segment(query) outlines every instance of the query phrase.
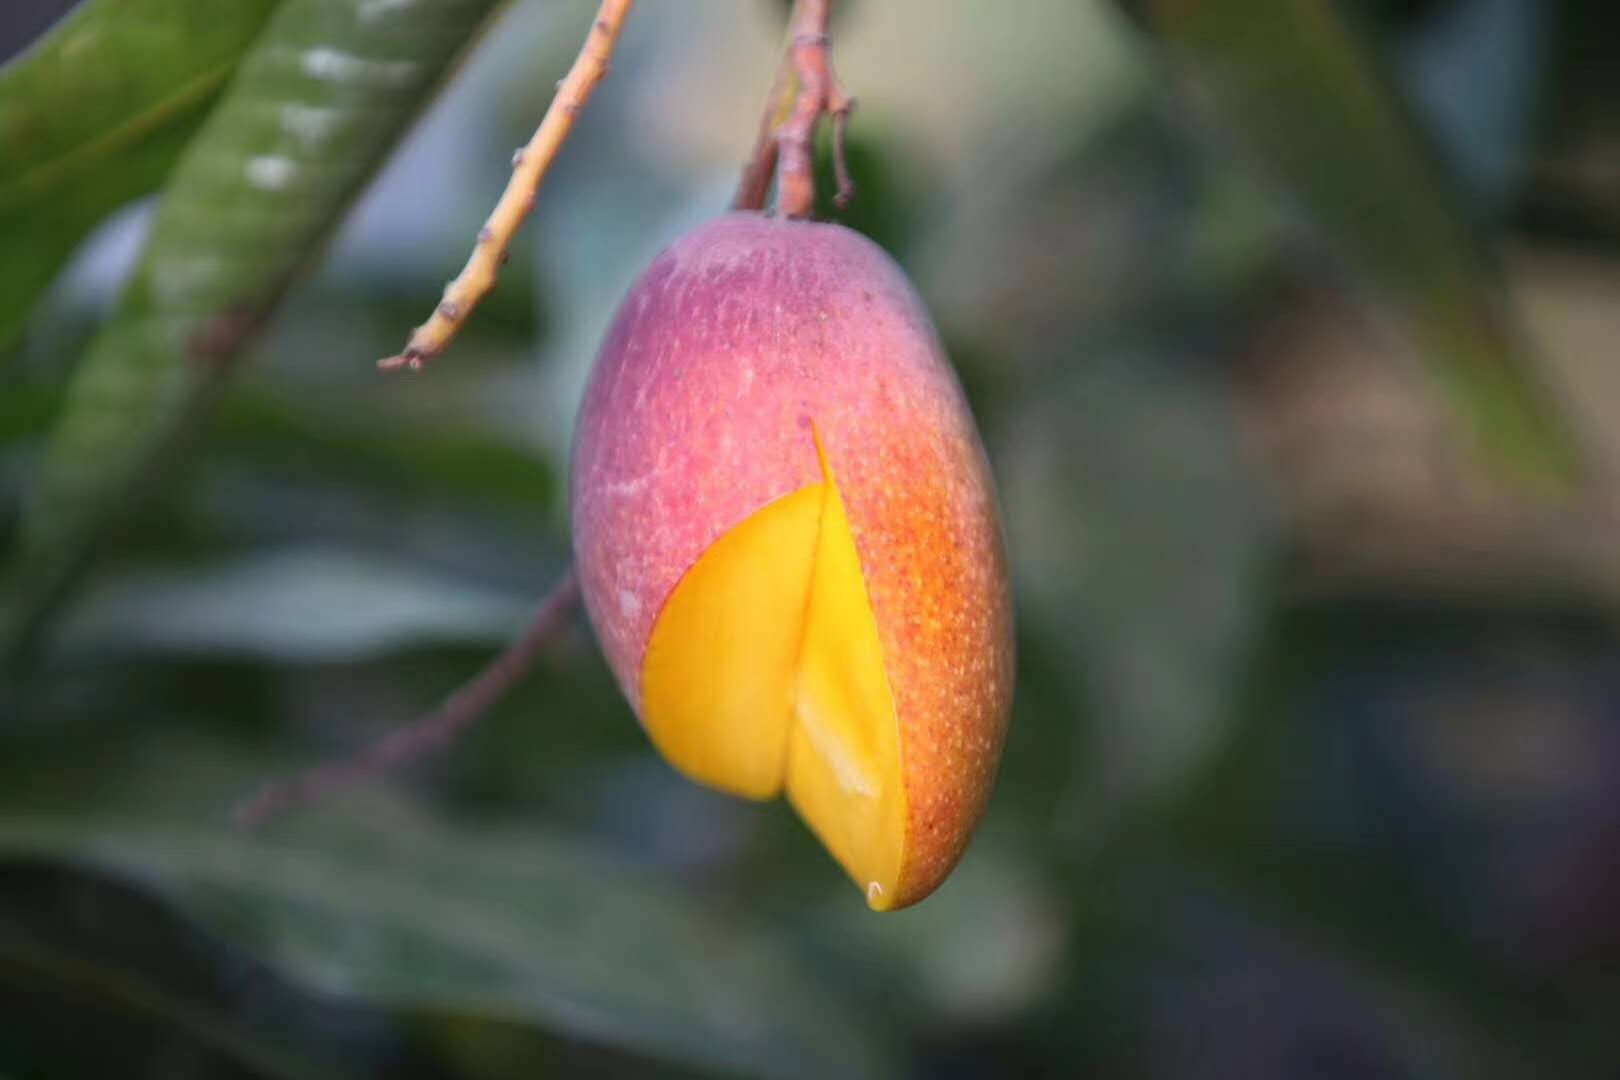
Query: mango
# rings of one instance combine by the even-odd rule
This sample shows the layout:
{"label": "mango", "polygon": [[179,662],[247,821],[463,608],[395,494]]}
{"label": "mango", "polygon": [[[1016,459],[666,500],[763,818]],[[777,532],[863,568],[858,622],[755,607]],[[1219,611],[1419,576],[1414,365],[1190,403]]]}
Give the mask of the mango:
{"label": "mango", "polygon": [[899,267],[878,246],[842,226],[737,212],[699,226],[659,254],[622,300],[595,363],[581,407],[571,466],[573,550],[586,608],[609,664],[651,741],[675,768],[698,782],[753,800],[784,794],[877,911],[902,908],[932,893],[957,863],[987,805],[1004,737],[1013,688],[1013,614],[993,480],[971,413],[922,303]]}

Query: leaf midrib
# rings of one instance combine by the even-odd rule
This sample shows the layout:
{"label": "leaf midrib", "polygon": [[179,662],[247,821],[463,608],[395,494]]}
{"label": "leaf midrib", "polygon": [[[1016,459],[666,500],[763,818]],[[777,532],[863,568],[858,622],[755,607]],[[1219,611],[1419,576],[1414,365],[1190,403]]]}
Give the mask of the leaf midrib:
{"label": "leaf midrib", "polygon": [[0,186],[0,211],[12,209],[27,197],[38,193],[64,175],[70,175],[83,163],[128,147],[169,122],[176,116],[219,90],[240,61],[232,59],[207,70],[181,86],[176,92],[155,102],[151,107],[63,154],[24,170],[20,177],[8,186]]}

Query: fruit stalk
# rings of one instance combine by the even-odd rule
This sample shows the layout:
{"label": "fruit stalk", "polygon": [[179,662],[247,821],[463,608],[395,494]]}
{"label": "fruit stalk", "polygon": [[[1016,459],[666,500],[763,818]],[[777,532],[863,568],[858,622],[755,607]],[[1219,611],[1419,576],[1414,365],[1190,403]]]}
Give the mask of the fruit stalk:
{"label": "fruit stalk", "polygon": [[855,195],[844,154],[845,127],[856,102],[843,89],[832,72],[829,56],[830,0],[798,0],[791,17],[787,48],[772,87],[752,155],[744,170],[731,208],[739,210],[763,210],[773,175],[777,180],[778,210],[788,218],[807,219],[814,213],[813,142],[815,127],[824,113],[834,120],[833,145],[837,186],[836,205],[845,207]]}

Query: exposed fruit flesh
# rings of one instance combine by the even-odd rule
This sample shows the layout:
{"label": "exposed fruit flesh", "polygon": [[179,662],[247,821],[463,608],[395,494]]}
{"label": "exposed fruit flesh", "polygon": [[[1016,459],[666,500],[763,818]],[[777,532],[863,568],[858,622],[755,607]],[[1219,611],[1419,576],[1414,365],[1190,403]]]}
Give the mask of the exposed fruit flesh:
{"label": "exposed fruit flesh", "polygon": [[675,767],[700,783],[761,800],[785,791],[800,815],[864,891],[870,906],[881,911],[896,900],[907,823],[897,718],[864,576],[838,487],[818,439],[823,481],[774,500],[720,537],[685,574],[657,617],[640,672],[644,720],[650,738]]}

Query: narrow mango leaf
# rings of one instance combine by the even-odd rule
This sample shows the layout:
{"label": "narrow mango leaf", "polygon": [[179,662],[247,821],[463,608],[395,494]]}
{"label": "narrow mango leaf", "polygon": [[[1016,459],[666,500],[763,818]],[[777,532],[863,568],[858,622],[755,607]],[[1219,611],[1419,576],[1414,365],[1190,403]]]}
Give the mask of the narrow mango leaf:
{"label": "narrow mango leaf", "polygon": [[315,990],[383,1007],[458,1012],[517,1021],[727,1074],[769,1077],[887,1076],[886,1060],[860,1019],[803,974],[793,959],[746,920],[711,913],[579,848],[527,829],[521,837],[460,830],[385,815],[374,829],[330,821],[301,839],[259,839],[205,828],[134,823],[126,816],[23,814],[0,821],[0,854],[65,857],[132,877],[157,891],[190,915]]}
{"label": "narrow mango leaf", "polygon": [[420,0],[406,5],[370,0],[283,0],[166,185],[146,249],[115,314],[95,339],[73,383],[44,455],[15,563],[13,606],[0,635],[13,641],[36,624],[87,558],[97,536],[209,404],[247,342],[396,143],[498,0]]}
{"label": "narrow mango leaf", "polygon": [[87,0],[30,51],[0,69],[0,233],[10,257],[0,260],[0,352],[15,340],[40,294],[84,235],[113,209],[158,187],[279,0]]}
{"label": "narrow mango leaf", "polygon": [[[547,463],[534,453],[482,430],[431,430],[387,415],[338,410],[329,404],[247,386],[239,386],[219,403],[212,439],[222,455],[256,464],[272,462],[280,469],[317,476],[334,476],[387,493],[494,510],[513,517],[549,522],[556,479]],[[20,384],[0,397],[0,461],[13,444],[25,445],[46,435],[62,403],[60,388]]]}
{"label": "narrow mango leaf", "polygon": [[1237,0],[1218,4],[1184,0],[1138,0],[1127,5],[1152,27],[1213,118],[1233,130],[1262,171],[1291,194],[1324,231],[1335,250],[1343,253],[1402,311],[1431,377],[1475,440],[1502,470],[1550,491],[1568,489],[1578,468],[1578,445],[1536,368],[1482,246],[1452,199],[1431,155],[1366,43],[1335,0]]}
{"label": "narrow mango leaf", "polygon": [[307,544],[175,569],[156,569],[97,584],[62,622],[60,638],[66,647],[118,651],[132,650],[192,656],[261,657],[296,663],[362,659],[414,645],[460,643],[496,648],[521,630],[529,606],[511,592],[372,554]]}
{"label": "narrow mango leaf", "polygon": [[[298,993],[236,949],[231,949],[140,890],[107,875],[67,862],[26,859],[0,862],[0,994],[7,1002],[8,1021],[0,1033],[0,1073],[13,1068],[18,1076],[146,1075],[145,1060],[178,1050],[197,1060],[198,1074],[318,1080],[362,1074],[369,1062],[334,1035],[344,1029],[335,1019],[376,1022],[375,1011],[341,1010],[328,998]],[[83,1039],[86,1029],[96,1030],[97,1039]]]}

